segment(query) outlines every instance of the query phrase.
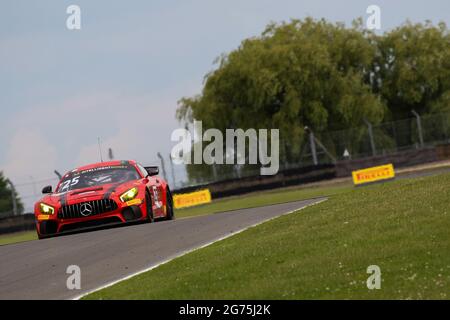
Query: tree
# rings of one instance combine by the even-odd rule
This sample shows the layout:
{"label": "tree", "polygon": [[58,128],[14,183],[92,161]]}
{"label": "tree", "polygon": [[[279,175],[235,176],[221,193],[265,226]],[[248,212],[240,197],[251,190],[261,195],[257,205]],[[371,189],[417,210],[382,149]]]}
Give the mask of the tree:
{"label": "tree", "polygon": [[[177,112],[177,118],[182,121],[202,120],[204,129],[215,128],[220,130],[242,128],[278,128],[280,132],[280,154],[282,162],[298,162],[305,143],[305,126],[311,128],[333,154],[341,154],[348,145],[352,154],[367,154],[370,148],[367,139],[367,128],[363,122],[368,121],[375,126],[383,121],[410,118],[412,108],[421,114],[432,113],[450,110],[450,40],[447,27],[442,23],[435,27],[431,23],[421,24],[407,23],[385,34],[379,36],[365,29],[361,19],[357,20],[348,29],[342,24],[307,18],[303,20],[293,20],[288,23],[270,24],[260,36],[244,40],[237,49],[218,58],[216,69],[206,75],[202,93],[198,96],[181,98]],[[395,148],[396,141],[387,133],[378,129],[375,143],[381,144],[383,148]],[[195,165],[187,167],[189,176],[199,178],[210,170]],[[352,135],[345,138],[345,146],[338,138],[337,131],[352,128]]]}
{"label": "tree", "polygon": [[[12,214],[13,210],[13,206],[11,194],[11,187],[1,171],[0,172],[0,213],[9,212]],[[16,193],[16,200],[18,213],[21,214],[23,211],[23,205],[20,199]]]}
{"label": "tree", "polygon": [[192,121],[192,119],[203,120],[203,128],[216,128],[220,130],[240,128],[279,128],[281,140],[280,150],[282,161],[293,161],[299,158],[304,139],[306,125],[318,133],[328,130],[336,130],[358,125],[366,118],[374,124],[378,123],[383,119],[385,107],[372,90],[366,79],[377,50],[368,39],[369,32],[363,29],[361,21],[355,22],[352,28],[346,29],[343,24],[332,24],[322,20],[318,21],[308,18],[303,21],[294,19],[290,23],[270,24],[261,36],[244,40],[237,50],[218,58],[218,68],[207,75],[202,94],[196,97],[180,99],[177,115],[179,120]]}
{"label": "tree", "polygon": [[430,22],[415,24],[409,22],[381,36],[374,38],[377,43],[378,51],[373,63],[377,81],[373,82],[375,92],[379,93],[391,112],[386,116],[395,120],[411,117],[411,110],[415,110],[421,114],[434,113],[450,110],[450,35],[444,22],[434,27]]}

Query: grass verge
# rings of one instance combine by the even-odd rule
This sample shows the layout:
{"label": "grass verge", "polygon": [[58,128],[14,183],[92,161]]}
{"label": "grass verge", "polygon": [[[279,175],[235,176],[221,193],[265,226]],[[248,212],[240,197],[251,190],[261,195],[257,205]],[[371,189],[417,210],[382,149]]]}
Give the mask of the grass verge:
{"label": "grass verge", "polygon": [[20,232],[2,235],[0,235],[0,245],[5,245],[20,242],[35,240],[38,238],[36,232],[37,231],[23,231],[25,232]]}
{"label": "grass verge", "polygon": [[[176,259],[155,269],[89,295],[85,299],[424,299],[448,299],[450,283],[450,174],[424,178],[406,179],[354,189],[333,195],[326,202],[271,221],[219,242]],[[382,273],[382,285],[380,290],[367,290],[366,281],[369,276],[366,272],[368,265],[379,265]]]}
{"label": "grass verge", "polygon": [[214,200],[210,204],[182,209],[177,209],[175,212],[177,218],[182,218],[222,212],[247,208],[263,206],[301,200],[309,199],[317,197],[330,196],[347,192],[353,189],[352,183],[346,182],[342,182],[326,185],[322,185],[311,187],[292,187],[267,191],[232,197],[230,197]]}

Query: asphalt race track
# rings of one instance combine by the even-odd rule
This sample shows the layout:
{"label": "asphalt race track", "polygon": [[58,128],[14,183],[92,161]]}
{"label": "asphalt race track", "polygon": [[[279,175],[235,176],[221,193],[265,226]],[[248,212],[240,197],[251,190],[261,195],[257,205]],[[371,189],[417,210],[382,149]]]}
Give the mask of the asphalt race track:
{"label": "asphalt race track", "polygon": [[[199,247],[248,227],[322,200],[322,199],[307,200],[269,206],[225,212],[211,215],[153,223],[106,229],[69,235],[37,241],[0,246],[0,299],[70,299],[127,276]],[[81,290],[70,290],[65,286],[68,276],[66,272],[68,265],[78,265],[81,269]]]}

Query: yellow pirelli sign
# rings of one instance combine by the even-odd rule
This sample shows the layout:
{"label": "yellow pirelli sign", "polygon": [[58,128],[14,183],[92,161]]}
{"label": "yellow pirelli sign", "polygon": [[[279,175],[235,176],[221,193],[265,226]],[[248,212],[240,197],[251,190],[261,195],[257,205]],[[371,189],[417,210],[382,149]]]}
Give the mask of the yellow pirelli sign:
{"label": "yellow pirelli sign", "polygon": [[181,208],[193,206],[203,204],[210,203],[211,201],[211,194],[208,188],[203,190],[201,190],[194,192],[183,194],[177,194],[173,196],[174,206],[176,208]]}
{"label": "yellow pirelli sign", "polygon": [[389,179],[395,178],[395,173],[394,168],[392,164],[387,164],[383,165],[364,169],[355,171],[352,172],[353,180],[354,184],[357,185],[379,181]]}

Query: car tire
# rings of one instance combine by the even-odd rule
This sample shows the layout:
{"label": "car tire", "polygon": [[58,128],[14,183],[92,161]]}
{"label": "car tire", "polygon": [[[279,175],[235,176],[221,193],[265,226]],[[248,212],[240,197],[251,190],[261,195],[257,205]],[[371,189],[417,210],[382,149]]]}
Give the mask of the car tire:
{"label": "car tire", "polygon": [[154,220],[152,208],[152,203],[150,195],[147,191],[146,193],[145,199],[146,203],[147,217],[147,222],[150,223],[154,222]]}
{"label": "car tire", "polygon": [[173,203],[173,198],[171,193],[169,189],[167,189],[166,194],[166,216],[165,220],[173,220],[175,219]]}

